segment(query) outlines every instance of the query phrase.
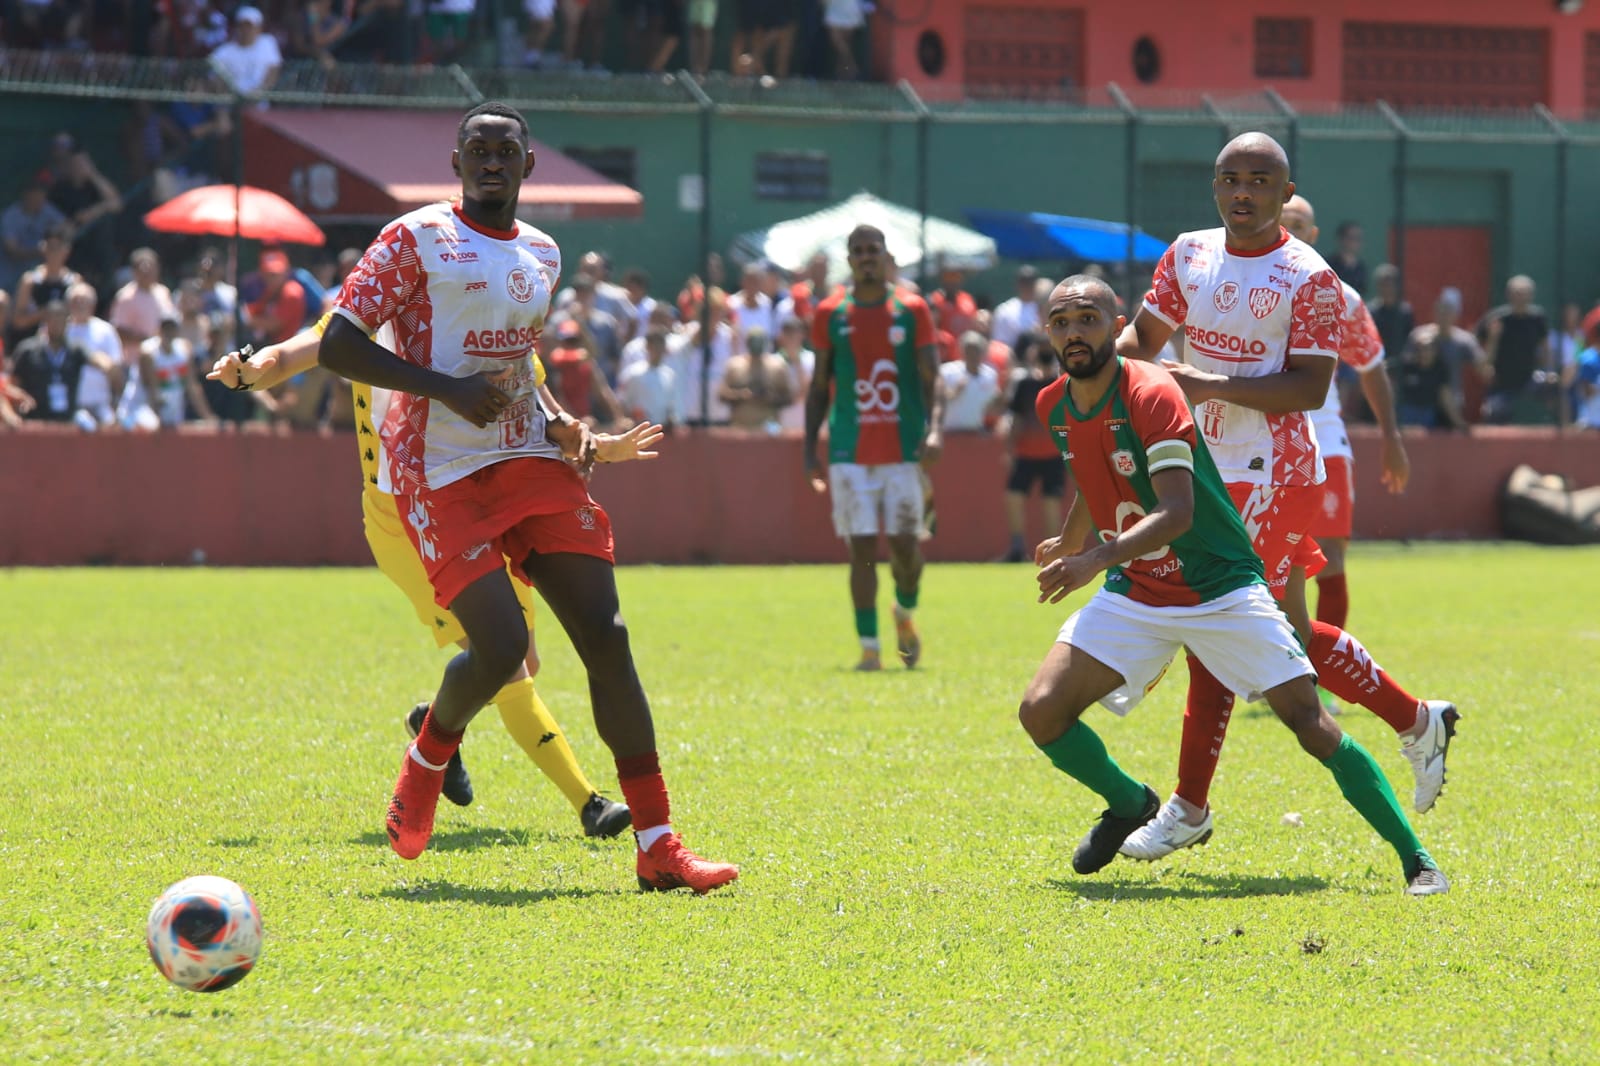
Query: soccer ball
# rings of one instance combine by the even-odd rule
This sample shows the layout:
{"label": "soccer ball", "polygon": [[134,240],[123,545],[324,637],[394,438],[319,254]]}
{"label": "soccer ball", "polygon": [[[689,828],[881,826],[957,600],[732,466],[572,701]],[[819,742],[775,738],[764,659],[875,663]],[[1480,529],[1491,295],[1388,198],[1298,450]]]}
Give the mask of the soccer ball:
{"label": "soccer ball", "polygon": [[147,920],[147,949],[157,969],[171,982],[189,991],[216,992],[234,985],[250,973],[260,953],[263,933],[259,910],[250,895],[235,882],[218,876],[194,876],[173,884],[156,900]]}

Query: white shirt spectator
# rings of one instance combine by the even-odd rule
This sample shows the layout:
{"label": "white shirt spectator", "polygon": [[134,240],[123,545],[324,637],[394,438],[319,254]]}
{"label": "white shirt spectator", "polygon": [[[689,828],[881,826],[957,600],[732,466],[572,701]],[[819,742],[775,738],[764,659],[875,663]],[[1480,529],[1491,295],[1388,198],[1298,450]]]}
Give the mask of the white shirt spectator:
{"label": "white shirt spectator", "polygon": [[991,338],[1015,349],[1017,336],[1025,332],[1038,332],[1040,325],[1040,317],[1037,302],[1013,297],[998,305],[993,312]]}
{"label": "white shirt spectator", "polygon": [[[642,366],[647,363],[646,344],[647,328],[641,328],[637,335],[622,347],[619,363],[618,375],[620,380],[621,376],[634,366]],[[685,341],[682,333],[670,332],[667,337],[667,358],[669,362],[674,360]]]}
{"label": "white shirt spectator", "polygon": [[745,349],[744,340],[753,328],[761,328],[771,339],[776,336],[777,319],[772,301],[765,293],[759,292],[752,294],[740,292],[729,297],[728,305],[735,316],[741,351]]}
{"label": "white shirt spectator", "polygon": [[[732,416],[729,407],[718,398],[716,384],[725,377],[727,365],[732,355],[733,331],[725,321],[714,328],[711,344],[711,364],[708,372],[704,365],[705,357],[698,337],[687,337],[677,352],[671,355],[679,387],[679,413],[685,421],[695,421],[705,417],[711,425],[726,425]],[[709,409],[702,405],[703,382],[709,379]]]}
{"label": "white shirt spectator", "polygon": [[805,419],[805,398],[815,367],[815,353],[807,348],[797,353],[796,359],[790,362],[789,369],[791,384],[791,390],[796,399],[779,412],[779,424],[782,429],[803,431]]}
{"label": "white shirt spectator", "polygon": [[975,372],[969,371],[964,361],[956,361],[940,365],[940,375],[946,398],[944,428],[948,431],[982,431],[985,427],[985,415],[990,405],[1000,395],[1000,382],[994,367],[982,361]]}
{"label": "white shirt spectator", "polygon": [[261,31],[248,46],[232,39],[218,47],[210,56],[212,64],[220,70],[228,80],[242,92],[251,93],[261,89],[267,82],[270,74],[283,63],[277,40],[270,34]]}
{"label": "white shirt spectator", "polygon": [[[109,322],[96,316],[92,316],[84,322],[68,322],[64,332],[69,342],[78,344],[91,353],[98,353],[119,364],[123,362],[122,343],[117,331]],[[105,373],[92,364],[86,364],[82,370],[79,383],[78,400],[80,407],[92,413],[101,424],[109,423],[113,416],[111,384]]]}
{"label": "white shirt spectator", "polygon": [[619,399],[628,415],[666,426],[680,422],[677,376],[673,368],[664,362],[652,367],[647,360],[632,364],[622,371],[618,392]]}

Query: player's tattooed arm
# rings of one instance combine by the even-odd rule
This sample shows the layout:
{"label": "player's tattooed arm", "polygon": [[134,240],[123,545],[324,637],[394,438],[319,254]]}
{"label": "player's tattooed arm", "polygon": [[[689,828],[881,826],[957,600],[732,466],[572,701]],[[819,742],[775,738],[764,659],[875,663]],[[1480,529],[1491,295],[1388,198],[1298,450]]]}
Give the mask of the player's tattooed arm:
{"label": "player's tattooed arm", "polygon": [[1116,341],[1117,354],[1124,357],[1149,361],[1155,360],[1176,330],[1141,305],[1134,317],[1123,329]]}
{"label": "player's tattooed arm", "polygon": [[1189,469],[1175,467],[1157,471],[1150,479],[1156,496],[1156,506],[1131,526],[1087,551],[1074,554],[1063,554],[1042,568],[1037,577],[1040,590],[1039,602],[1057,603],[1072,591],[1085,585],[1106,569],[1123,564],[1164,547],[1192,527],[1194,507],[1193,474]]}
{"label": "player's tattooed arm", "polygon": [[321,333],[315,329],[306,329],[284,342],[267,346],[246,356],[240,351],[231,351],[216,360],[206,377],[237,391],[270,389],[317,365]]}

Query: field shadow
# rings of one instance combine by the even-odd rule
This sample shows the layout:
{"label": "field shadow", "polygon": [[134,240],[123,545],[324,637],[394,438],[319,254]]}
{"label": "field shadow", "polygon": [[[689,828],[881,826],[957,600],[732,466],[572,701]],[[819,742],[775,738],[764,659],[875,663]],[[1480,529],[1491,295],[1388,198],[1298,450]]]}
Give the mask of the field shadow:
{"label": "field shadow", "polygon": [[259,845],[260,839],[258,835],[250,835],[238,837],[219,838],[214,842],[219,846],[227,848],[253,848]]}
{"label": "field shadow", "polygon": [[1083,899],[1114,901],[1120,900],[1205,899],[1303,895],[1328,890],[1328,881],[1318,877],[1249,877],[1190,873],[1182,875],[1173,882],[1129,882],[1050,879],[1045,883],[1054,890],[1073,893]]}
{"label": "field shadow", "polygon": [[373,894],[367,894],[368,898],[383,898],[422,903],[461,902],[500,907],[517,907],[565,899],[583,899],[598,896],[622,895],[629,891],[624,889],[560,888],[527,888],[511,889],[461,885],[448,881],[430,880],[404,887],[392,887]]}
{"label": "field shadow", "polygon": [[[512,829],[496,827],[467,827],[463,828],[436,831],[430,839],[427,850],[435,852],[465,851],[501,847],[524,847],[534,840],[553,843],[588,839],[574,834],[564,834],[553,831],[534,833],[526,829]],[[361,846],[388,847],[388,836],[382,831],[369,831],[349,839],[348,843]]]}

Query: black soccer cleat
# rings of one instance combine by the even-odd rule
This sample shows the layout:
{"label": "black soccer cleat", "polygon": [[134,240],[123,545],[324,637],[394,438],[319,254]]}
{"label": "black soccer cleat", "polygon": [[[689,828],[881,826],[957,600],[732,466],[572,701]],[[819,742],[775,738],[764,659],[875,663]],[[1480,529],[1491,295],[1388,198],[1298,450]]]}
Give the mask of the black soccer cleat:
{"label": "black soccer cleat", "polygon": [[[452,756],[445,770],[442,789],[443,795],[455,805],[465,807],[473,803],[474,793],[470,778],[458,749]],[[406,727],[413,739],[418,735],[430,705],[425,702],[417,705],[406,715]]]}
{"label": "black soccer cleat", "polygon": [[1073,854],[1072,868],[1079,874],[1091,874],[1105,867],[1116,857],[1122,845],[1132,833],[1155,818],[1161,806],[1161,801],[1153,789],[1145,785],[1146,802],[1139,814],[1131,817],[1117,817],[1109,809],[1103,812],[1099,820],[1082,839]]}
{"label": "black soccer cleat", "polygon": [[579,813],[585,837],[613,838],[632,826],[631,812],[628,806],[593,793]]}

